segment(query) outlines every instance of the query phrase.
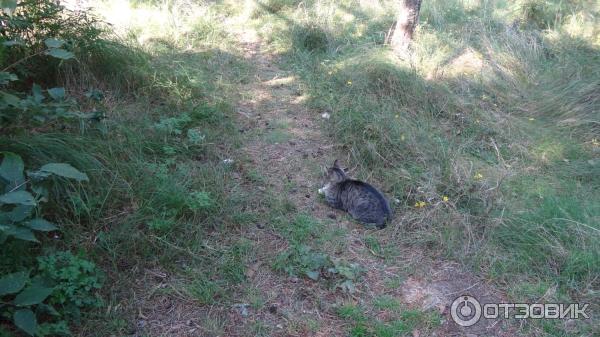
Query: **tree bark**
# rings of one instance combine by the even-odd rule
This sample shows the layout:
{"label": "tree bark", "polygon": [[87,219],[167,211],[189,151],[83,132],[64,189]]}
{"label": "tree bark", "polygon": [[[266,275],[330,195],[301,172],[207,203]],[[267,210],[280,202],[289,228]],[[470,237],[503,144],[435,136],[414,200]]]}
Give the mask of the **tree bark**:
{"label": "tree bark", "polygon": [[407,52],[413,37],[414,31],[418,22],[419,14],[422,0],[400,0],[400,7],[396,23],[390,41],[390,43],[394,51],[398,54],[403,54]]}

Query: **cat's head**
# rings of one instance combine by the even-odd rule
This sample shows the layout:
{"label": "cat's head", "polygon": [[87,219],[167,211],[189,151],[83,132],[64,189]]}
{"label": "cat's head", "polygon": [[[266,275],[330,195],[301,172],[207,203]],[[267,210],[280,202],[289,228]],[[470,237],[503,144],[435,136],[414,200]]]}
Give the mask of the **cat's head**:
{"label": "cat's head", "polygon": [[322,188],[318,190],[320,194],[324,194],[330,187],[334,185],[344,181],[344,180],[348,179],[344,171],[340,166],[338,160],[335,160],[332,167],[328,168],[324,184]]}

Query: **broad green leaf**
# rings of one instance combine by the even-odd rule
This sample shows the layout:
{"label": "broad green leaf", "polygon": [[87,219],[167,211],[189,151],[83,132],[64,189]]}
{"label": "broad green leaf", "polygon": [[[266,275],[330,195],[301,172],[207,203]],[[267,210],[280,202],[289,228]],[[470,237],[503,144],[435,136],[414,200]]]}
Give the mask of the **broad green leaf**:
{"label": "broad green leaf", "polygon": [[26,44],[21,41],[15,40],[8,40],[10,41],[6,41],[2,42],[3,45],[8,47],[18,45],[22,46]]}
{"label": "broad green leaf", "polygon": [[0,196],[0,203],[9,204],[14,204],[29,205],[33,206],[37,204],[33,196],[29,192],[25,191],[13,191],[15,192],[6,193]]}
{"label": "broad green leaf", "polygon": [[35,242],[39,242],[32,231],[30,229],[23,227],[14,227],[12,230],[7,232],[8,235],[11,235],[18,239],[26,241]]}
{"label": "broad green leaf", "polygon": [[41,181],[47,178],[51,175],[51,173],[42,171],[41,170],[35,171],[29,171],[28,169],[27,174],[28,178],[29,178],[35,181]]}
{"label": "broad green leaf", "polygon": [[62,40],[51,38],[49,38],[44,41],[45,45],[49,48],[59,48],[63,46],[65,42]]}
{"label": "broad green leaf", "polygon": [[56,87],[58,88],[52,88],[47,90],[49,95],[54,99],[54,100],[59,101],[63,100],[65,96],[65,89],[61,87]]}
{"label": "broad green leaf", "polygon": [[0,225],[0,232],[5,236],[11,236],[21,240],[35,242],[40,242],[36,238],[34,234],[30,229],[25,227],[8,224]]}
{"label": "broad green leaf", "polygon": [[88,176],[84,173],[81,172],[72,166],[66,163],[50,163],[42,166],[40,170],[54,174],[62,177],[74,179],[78,181],[89,181]]}
{"label": "broad green leaf", "polygon": [[31,188],[36,197],[39,202],[47,202],[49,199],[49,192],[47,188],[45,186],[36,184],[32,184]]}
{"label": "broad green leaf", "polygon": [[23,181],[24,183],[25,178],[23,174],[24,166],[23,162],[21,157],[11,152],[3,152],[3,159],[0,165],[0,177],[8,183],[6,190],[9,191],[20,185],[24,188]]}
{"label": "broad green leaf", "polygon": [[9,221],[14,222],[19,222],[25,219],[29,216],[30,216],[32,212],[34,207],[30,205],[17,205],[9,212],[4,213],[1,215],[5,215],[8,219]]}
{"label": "broad green leaf", "polygon": [[53,231],[58,229],[54,224],[46,220],[41,218],[37,218],[29,221],[26,224],[26,226],[34,230],[41,231]]}
{"label": "broad green leaf", "polygon": [[14,312],[13,320],[16,326],[25,332],[32,337],[36,333],[37,329],[37,321],[34,313],[29,309],[21,309]]}
{"label": "broad green leaf", "polygon": [[15,107],[19,107],[21,102],[21,99],[18,97],[14,95],[4,92],[2,92],[2,98],[4,102],[8,105]]}
{"label": "broad green leaf", "polygon": [[317,271],[306,271],[305,273],[310,279],[315,280],[315,281],[319,279],[320,275],[321,274]]}
{"label": "broad green leaf", "polygon": [[9,83],[11,81],[17,81],[18,79],[18,78],[15,74],[7,72],[0,72],[0,85],[4,85]]}
{"label": "broad green leaf", "polygon": [[44,313],[46,313],[53,316],[60,316],[60,314],[53,306],[46,304],[42,303],[38,305],[38,309],[42,311]]}
{"label": "broad green leaf", "polygon": [[13,294],[18,292],[24,287],[26,280],[27,282],[28,277],[27,273],[23,272],[18,272],[16,273],[12,273],[0,278],[0,296],[8,294]]}
{"label": "broad green leaf", "polygon": [[74,58],[74,54],[73,53],[63,49],[56,48],[52,48],[47,51],[47,54],[53,57],[61,59],[66,60]]}
{"label": "broad green leaf", "polygon": [[34,100],[38,104],[42,102],[44,98],[44,96],[42,92],[42,89],[40,85],[34,83],[32,87],[32,92]]}
{"label": "broad green leaf", "polygon": [[26,306],[33,305],[41,303],[52,293],[54,289],[45,287],[34,286],[30,286],[24,290],[16,296],[13,302],[15,305],[22,306]]}
{"label": "broad green leaf", "polygon": [[15,225],[4,224],[0,224],[0,233],[10,233],[14,232]]}

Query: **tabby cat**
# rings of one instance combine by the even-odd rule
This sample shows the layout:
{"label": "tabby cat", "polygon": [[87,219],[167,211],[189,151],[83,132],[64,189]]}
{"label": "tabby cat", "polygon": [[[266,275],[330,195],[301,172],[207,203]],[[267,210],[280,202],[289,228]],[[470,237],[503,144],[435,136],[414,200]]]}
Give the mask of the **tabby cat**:
{"label": "tabby cat", "polygon": [[324,195],[327,202],[332,207],[346,211],[356,220],[368,225],[374,225],[381,229],[385,227],[386,223],[391,217],[391,209],[388,201],[382,193],[370,184],[358,180],[350,179],[339,165],[338,159],[334,163],[327,171],[326,183],[318,192]]}

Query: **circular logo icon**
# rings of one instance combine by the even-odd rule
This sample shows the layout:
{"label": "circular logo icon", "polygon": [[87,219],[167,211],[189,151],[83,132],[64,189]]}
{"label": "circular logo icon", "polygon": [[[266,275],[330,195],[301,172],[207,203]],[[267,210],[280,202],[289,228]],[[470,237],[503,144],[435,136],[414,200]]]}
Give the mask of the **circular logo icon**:
{"label": "circular logo icon", "polygon": [[454,300],[451,306],[451,315],[455,323],[461,326],[468,327],[473,325],[478,322],[481,317],[482,313],[482,309],[480,304],[477,299],[471,296],[467,295],[462,295]]}

